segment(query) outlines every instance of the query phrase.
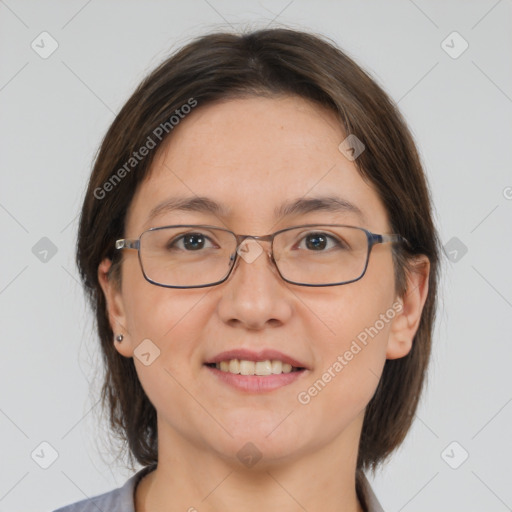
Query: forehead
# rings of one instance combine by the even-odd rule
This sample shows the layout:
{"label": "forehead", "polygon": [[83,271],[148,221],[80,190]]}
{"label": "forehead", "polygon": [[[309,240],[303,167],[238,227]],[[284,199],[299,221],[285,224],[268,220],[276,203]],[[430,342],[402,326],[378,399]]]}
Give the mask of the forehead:
{"label": "forehead", "polygon": [[[350,161],[339,151],[338,146],[346,136],[334,113],[301,98],[293,97],[268,98],[252,97],[199,106],[174,129],[171,136],[157,154],[148,177],[140,184],[128,212],[127,229],[140,232],[150,227],[171,222],[216,219],[232,229],[243,224],[245,228],[264,231],[284,220],[305,214],[308,208],[294,209],[290,207],[299,199],[334,198],[334,204],[341,198],[343,213],[348,222],[372,229],[386,230],[387,222],[386,212],[375,191],[360,175],[354,163]],[[173,206],[195,197],[204,199],[200,214],[191,217],[193,208],[172,211],[165,204]],[[210,214],[204,206],[210,199],[221,208],[210,205]],[[313,202],[309,201],[309,210],[314,211]],[[321,202],[316,206],[322,210]]]}

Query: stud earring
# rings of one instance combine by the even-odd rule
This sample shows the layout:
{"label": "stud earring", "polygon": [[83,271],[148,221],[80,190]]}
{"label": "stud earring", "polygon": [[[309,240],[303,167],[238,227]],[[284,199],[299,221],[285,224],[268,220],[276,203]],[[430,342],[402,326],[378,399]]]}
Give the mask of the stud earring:
{"label": "stud earring", "polygon": [[115,339],[118,342],[122,342],[124,338],[123,334],[118,334]]}

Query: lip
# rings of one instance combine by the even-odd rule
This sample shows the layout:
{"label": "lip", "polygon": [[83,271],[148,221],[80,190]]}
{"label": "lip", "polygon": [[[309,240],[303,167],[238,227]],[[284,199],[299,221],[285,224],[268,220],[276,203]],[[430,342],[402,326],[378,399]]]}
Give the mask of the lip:
{"label": "lip", "polygon": [[216,368],[204,365],[204,367],[223,383],[228,385],[240,391],[251,393],[259,393],[272,391],[290,384],[294,382],[309,371],[303,370],[287,373],[268,375],[270,376],[263,376],[234,374],[222,371]]}
{"label": "lip", "polygon": [[247,349],[232,349],[232,350],[221,352],[212,358],[207,360],[204,364],[221,363],[219,362],[233,359],[246,360],[255,362],[269,360],[279,360],[285,363],[287,363],[297,368],[303,368],[307,370],[311,369],[307,365],[279,351],[272,349],[265,349],[257,352]]}

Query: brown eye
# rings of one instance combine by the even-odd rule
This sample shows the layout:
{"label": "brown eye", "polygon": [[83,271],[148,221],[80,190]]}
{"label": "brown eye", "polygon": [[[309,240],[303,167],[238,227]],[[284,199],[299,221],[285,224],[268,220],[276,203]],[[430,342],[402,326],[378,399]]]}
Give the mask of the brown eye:
{"label": "brown eye", "polygon": [[201,249],[205,248],[205,244],[209,241],[208,237],[201,233],[188,233],[177,238],[170,240],[167,246],[170,249],[179,249],[192,252],[201,250]]}
{"label": "brown eye", "polygon": [[339,240],[334,237],[322,232],[316,233],[309,233],[301,240],[305,241],[305,248],[311,251],[321,252],[325,252],[326,249],[339,248],[347,248],[346,244]]}

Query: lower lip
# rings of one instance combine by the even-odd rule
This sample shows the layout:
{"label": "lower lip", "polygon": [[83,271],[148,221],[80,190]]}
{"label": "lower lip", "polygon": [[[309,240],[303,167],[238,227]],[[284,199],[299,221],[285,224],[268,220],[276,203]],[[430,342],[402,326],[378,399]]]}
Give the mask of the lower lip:
{"label": "lower lip", "polygon": [[290,384],[302,377],[306,370],[302,370],[288,373],[276,374],[265,376],[235,374],[222,371],[216,368],[204,365],[209,370],[218,378],[223,382],[242,391],[259,393],[260,392],[266,392],[274,390]]}

